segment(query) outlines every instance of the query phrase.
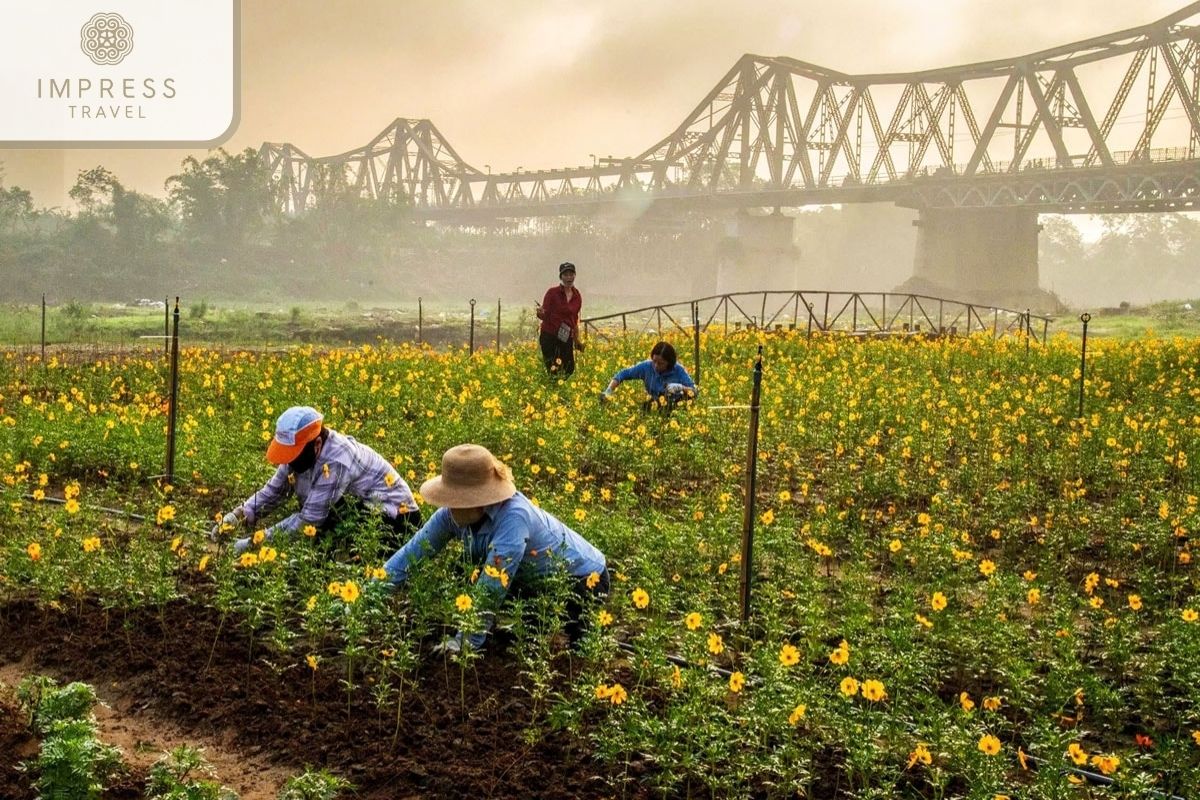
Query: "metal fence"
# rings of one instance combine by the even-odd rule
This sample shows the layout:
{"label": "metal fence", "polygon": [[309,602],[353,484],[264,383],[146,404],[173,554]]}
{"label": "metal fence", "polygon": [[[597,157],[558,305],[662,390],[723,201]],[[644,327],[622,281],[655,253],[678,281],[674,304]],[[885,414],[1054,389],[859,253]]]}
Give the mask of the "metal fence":
{"label": "metal fence", "polygon": [[729,293],[586,318],[582,322],[588,334],[606,338],[619,334],[665,333],[668,329],[691,335],[696,328],[704,332],[719,326],[723,333],[745,328],[773,331],[802,330],[861,336],[920,335],[968,335],[985,332],[995,337],[1021,333],[1037,341],[1045,341],[1052,319],[1032,313],[918,294],[791,290]]}

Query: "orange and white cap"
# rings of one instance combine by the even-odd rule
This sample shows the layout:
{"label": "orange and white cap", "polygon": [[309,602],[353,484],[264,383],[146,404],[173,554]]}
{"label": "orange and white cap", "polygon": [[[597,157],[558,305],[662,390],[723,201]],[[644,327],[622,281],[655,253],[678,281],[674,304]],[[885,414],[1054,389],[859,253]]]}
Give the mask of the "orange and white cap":
{"label": "orange and white cap", "polygon": [[268,461],[277,465],[288,464],[296,458],[307,444],[319,436],[322,429],[323,417],[317,410],[307,406],[297,406],[286,409],[278,418],[274,437],[269,446],[266,454]]}

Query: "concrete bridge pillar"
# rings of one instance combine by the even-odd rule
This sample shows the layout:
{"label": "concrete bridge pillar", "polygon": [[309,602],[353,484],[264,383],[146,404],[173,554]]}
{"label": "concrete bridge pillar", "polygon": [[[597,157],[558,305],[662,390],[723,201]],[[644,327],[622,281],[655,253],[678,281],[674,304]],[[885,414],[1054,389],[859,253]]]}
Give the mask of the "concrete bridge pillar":
{"label": "concrete bridge pillar", "polygon": [[795,244],[795,218],[778,213],[759,215],[739,213],[725,223],[725,235],[717,242],[716,277],[715,293],[723,293],[769,289],[792,289],[799,252]]}
{"label": "concrete bridge pillar", "polygon": [[918,229],[912,288],[926,287],[943,290],[951,296],[981,302],[1001,304],[1019,302],[1026,298],[1038,295],[1038,235],[1040,228],[1035,211],[1016,208],[960,209],[920,208],[919,219],[912,222]]}

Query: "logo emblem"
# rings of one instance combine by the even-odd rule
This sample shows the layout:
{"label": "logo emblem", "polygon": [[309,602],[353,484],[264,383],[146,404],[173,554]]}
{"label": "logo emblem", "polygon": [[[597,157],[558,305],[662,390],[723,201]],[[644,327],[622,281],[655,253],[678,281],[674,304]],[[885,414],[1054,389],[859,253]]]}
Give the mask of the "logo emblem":
{"label": "logo emblem", "polygon": [[133,50],[133,29],[119,13],[96,13],[81,29],[81,49],[96,65],[117,65]]}

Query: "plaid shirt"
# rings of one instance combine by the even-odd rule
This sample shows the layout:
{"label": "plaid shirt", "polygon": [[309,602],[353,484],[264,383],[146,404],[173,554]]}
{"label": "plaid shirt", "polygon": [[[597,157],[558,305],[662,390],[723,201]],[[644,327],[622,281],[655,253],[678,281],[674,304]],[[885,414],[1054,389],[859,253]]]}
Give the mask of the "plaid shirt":
{"label": "plaid shirt", "polygon": [[270,528],[268,534],[297,531],[306,525],[320,526],[326,519],[332,506],[345,495],[359,498],[369,506],[380,508],[386,517],[395,517],[418,508],[410,488],[393,467],[373,449],[349,436],[328,429],[328,437],[313,468],[301,474],[293,473],[288,465],[281,465],[265,486],[245,501],[242,507],[248,523],[252,525],[294,494],[300,499],[301,509]]}

